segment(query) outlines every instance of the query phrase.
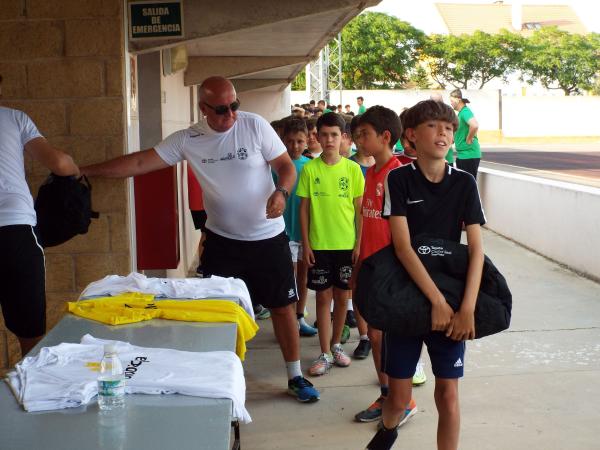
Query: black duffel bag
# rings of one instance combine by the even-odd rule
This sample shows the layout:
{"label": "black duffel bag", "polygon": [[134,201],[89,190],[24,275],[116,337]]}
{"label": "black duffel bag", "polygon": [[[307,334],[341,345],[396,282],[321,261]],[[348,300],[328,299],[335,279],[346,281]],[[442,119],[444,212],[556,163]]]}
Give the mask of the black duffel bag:
{"label": "black duffel bag", "polygon": [[78,178],[71,176],[58,176],[52,173],[40,187],[34,205],[37,216],[37,223],[35,230],[41,245],[45,247],[52,247],[63,243],[77,235],[87,233],[92,218],[98,218],[99,214],[91,209],[91,185],[85,176]]}
{"label": "black duffel bag", "polygon": [[[411,278],[395,255],[394,248],[390,245],[367,258],[362,262],[357,280],[355,299],[360,313],[371,327],[403,336],[420,336],[431,332],[431,304]],[[454,311],[459,309],[463,297],[469,260],[467,246],[459,243],[427,236],[417,236],[411,244],[434,282]],[[512,307],[512,296],[505,279],[486,255],[484,262],[481,284],[475,310],[475,337],[479,338],[503,331],[509,327]]]}

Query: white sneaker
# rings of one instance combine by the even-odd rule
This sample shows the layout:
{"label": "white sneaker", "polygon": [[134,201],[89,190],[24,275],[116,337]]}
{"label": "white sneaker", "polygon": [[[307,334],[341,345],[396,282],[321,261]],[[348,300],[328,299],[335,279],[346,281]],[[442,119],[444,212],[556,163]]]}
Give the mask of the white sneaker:
{"label": "white sneaker", "polygon": [[420,359],[416,367],[415,373],[412,379],[412,382],[413,386],[418,386],[422,385],[426,382],[427,378],[424,370],[424,366]]}
{"label": "white sneaker", "polygon": [[332,348],[333,360],[334,364],[340,367],[348,367],[351,363],[351,359],[344,351],[343,347],[339,343]]}
{"label": "white sneaker", "polygon": [[334,361],[332,356],[324,353],[322,353],[311,365],[308,372],[311,376],[318,376],[326,374],[332,366]]}

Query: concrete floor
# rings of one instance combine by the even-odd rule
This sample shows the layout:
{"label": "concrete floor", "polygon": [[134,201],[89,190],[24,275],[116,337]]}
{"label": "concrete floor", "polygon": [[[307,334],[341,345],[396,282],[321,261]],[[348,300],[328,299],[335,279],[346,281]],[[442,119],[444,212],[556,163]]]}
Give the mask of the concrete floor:
{"label": "concrete floor", "polygon": [[[511,328],[506,332],[468,343],[464,378],[460,384],[462,420],[460,448],[464,450],[508,449],[513,450],[551,450],[600,449],[598,427],[600,417],[600,285],[579,276],[489,231],[484,232],[485,251],[506,277],[513,294],[513,318]],[[374,434],[376,425],[353,423],[354,414],[369,405],[379,394],[371,359],[356,361],[348,368],[335,368],[326,376],[310,379],[321,391],[321,400],[313,404],[300,404],[285,394],[286,374],[270,321],[261,321],[259,335],[250,343],[245,365],[247,388],[247,407],[254,422],[241,428],[242,448],[246,450],[295,449],[362,449]],[[433,399],[433,382],[428,357],[423,353],[429,381],[412,392],[420,410],[401,430],[395,449],[435,449],[437,416]],[[319,352],[318,338],[301,338],[302,364],[305,371]],[[353,329],[351,341],[344,346],[350,354],[356,345],[357,332]],[[310,323],[314,320],[314,295],[309,299]]]}

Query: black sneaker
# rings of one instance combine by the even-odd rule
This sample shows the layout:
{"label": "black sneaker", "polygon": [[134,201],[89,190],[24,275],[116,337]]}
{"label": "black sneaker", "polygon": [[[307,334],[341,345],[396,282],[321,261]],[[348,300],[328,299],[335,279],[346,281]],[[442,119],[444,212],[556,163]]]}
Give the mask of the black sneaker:
{"label": "black sneaker", "polygon": [[365,359],[368,357],[371,350],[371,344],[369,340],[367,339],[360,339],[359,343],[355,350],[354,349],[353,357],[356,359]]}
{"label": "black sneaker", "polygon": [[380,428],[377,432],[373,438],[367,445],[366,450],[390,450],[397,439],[398,433],[397,427],[391,430]]}
{"label": "black sneaker", "polygon": [[345,324],[351,328],[356,328],[357,326],[357,324],[355,316],[353,311],[349,310],[348,312],[347,310]]}

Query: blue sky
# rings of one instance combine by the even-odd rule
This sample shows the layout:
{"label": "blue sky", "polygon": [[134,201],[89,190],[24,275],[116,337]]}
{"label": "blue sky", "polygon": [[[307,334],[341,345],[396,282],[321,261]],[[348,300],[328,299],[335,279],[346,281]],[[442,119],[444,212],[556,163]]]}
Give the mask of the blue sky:
{"label": "blue sky", "polygon": [[[382,0],[379,5],[368,10],[386,12],[408,22],[427,33],[440,33],[445,31],[444,25],[433,3],[494,3],[490,0],[448,0],[444,1],[422,0]],[[589,31],[600,33],[600,1],[594,0],[526,0],[519,3],[526,4],[566,4],[571,5]],[[506,0],[505,3],[510,4],[514,2]]]}

